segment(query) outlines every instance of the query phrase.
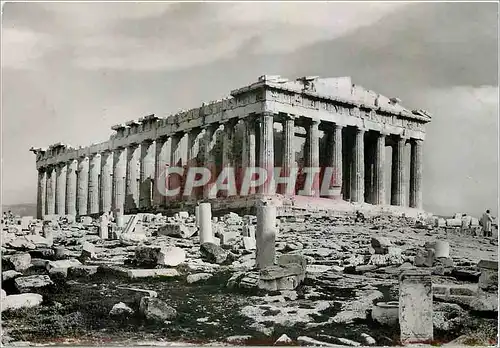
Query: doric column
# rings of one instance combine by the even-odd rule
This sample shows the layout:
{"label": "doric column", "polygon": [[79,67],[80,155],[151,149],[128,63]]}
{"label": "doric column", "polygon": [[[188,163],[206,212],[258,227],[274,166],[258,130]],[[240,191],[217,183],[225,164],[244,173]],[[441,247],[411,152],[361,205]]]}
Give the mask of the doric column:
{"label": "doric column", "polygon": [[[187,167],[197,167],[198,165],[197,157],[199,149],[199,141],[198,137],[203,128],[194,128],[189,130],[187,134]],[[192,200],[196,200],[199,195],[203,195],[200,192],[201,188],[196,187],[192,189],[191,194],[189,198]],[[187,175],[187,170],[186,173]]]}
{"label": "doric column", "polygon": [[[291,173],[291,169],[296,167],[295,158],[294,142],[295,128],[295,117],[288,114],[284,116],[282,124],[283,128],[282,134],[283,138],[282,165],[282,177],[289,177]],[[284,186],[280,193],[286,192]]]}
{"label": "doric column", "polygon": [[152,203],[152,185],[155,173],[155,146],[153,141],[148,140],[141,143],[140,168],[140,188],[139,207],[142,209],[147,209],[151,207]]}
{"label": "doric column", "polygon": [[89,157],[85,156],[79,159],[78,167],[77,182],[77,215],[84,216],[82,215],[87,215],[88,211],[88,199],[89,185],[88,187],[89,181]]}
{"label": "doric column", "polygon": [[45,214],[46,208],[46,192],[47,178],[47,174],[45,168],[39,168],[38,171],[37,194],[37,219],[43,219],[43,215]]}
{"label": "doric column", "polygon": [[113,170],[113,153],[110,151],[106,151],[101,154],[101,180],[100,207],[100,211],[104,213],[110,212],[112,208],[112,204]]}
{"label": "doric column", "polygon": [[405,205],[405,168],[404,151],[405,147],[406,139],[402,137],[398,137],[393,147],[392,154],[392,167],[391,190],[391,205],[401,206]]}
{"label": "doric column", "polygon": [[54,167],[50,165],[47,169],[47,174],[46,197],[46,205],[47,203],[46,213],[47,215],[51,215],[55,214],[56,189],[56,171]]}
{"label": "doric column", "polygon": [[[235,129],[235,119],[230,119],[232,120],[227,120],[224,124],[222,135],[222,159],[221,172],[227,168],[235,167],[234,166],[233,143],[234,139]],[[227,192],[223,191],[220,191],[221,196],[227,196]],[[227,185],[235,185],[235,182],[229,182],[230,178],[229,176]]]}
{"label": "doric column", "polygon": [[65,205],[66,191],[67,166],[66,163],[58,163],[56,166],[56,214],[63,215],[67,214],[66,213]]}
{"label": "doric column", "polygon": [[68,162],[67,176],[66,183],[66,214],[74,216],[78,215],[77,214],[76,206],[77,198],[77,183],[78,163],[78,159],[73,159]]}
{"label": "doric column", "polygon": [[382,133],[376,134],[375,147],[373,181],[373,204],[380,205],[385,204],[385,147],[386,135]]}
{"label": "doric column", "polygon": [[[182,167],[181,141],[185,134],[185,133],[180,132],[172,135],[171,138],[171,163],[170,167]],[[169,176],[168,181],[168,185],[170,189],[175,189],[181,186],[181,179],[178,174],[174,174]],[[167,200],[174,201],[178,200],[180,197],[180,192],[178,196],[165,197]],[[182,186],[181,189],[182,192]]]}
{"label": "doric column", "polygon": [[216,132],[219,127],[219,124],[209,124],[205,129],[203,150],[204,154],[203,156],[205,168],[208,168],[211,174],[209,183],[204,186],[203,193],[203,197],[206,199],[214,198],[210,193],[212,185],[215,185],[216,176],[215,155],[214,157],[213,149],[217,141],[214,138]]}
{"label": "doric column", "polygon": [[182,156],[180,147],[181,140],[184,136],[184,133],[178,132],[180,133],[176,133],[171,136],[171,167],[183,166],[182,165],[181,158]]}
{"label": "doric column", "polygon": [[153,193],[154,206],[159,207],[165,205],[165,195],[164,191],[166,187],[166,180],[165,173],[167,166],[170,162],[171,155],[170,142],[167,137],[164,137],[156,139],[155,144],[155,175]]}
{"label": "doric column", "polygon": [[274,114],[265,112],[260,117],[260,143],[259,166],[267,172],[267,178],[265,183],[261,185],[259,189],[259,193],[264,194],[269,194],[269,188],[273,179],[274,163],[274,130],[273,126],[274,122]]}
{"label": "doric column", "polygon": [[188,166],[195,166],[197,165],[196,161],[196,157],[198,152],[198,136],[202,130],[201,128],[192,128],[187,134],[187,160]]}
{"label": "doric column", "polygon": [[343,182],[343,167],[342,142],[343,144],[342,133],[343,125],[335,124],[333,128],[331,137],[332,141],[331,156],[330,165],[333,169],[332,183],[331,187],[339,188],[339,195],[341,195],[341,189]]}
{"label": "doric column", "polygon": [[127,157],[127,148],[118,148],[114,150],[113,159],[113,197],[112,206],[115,211],[119,210],[123,215],[125,201],[126,187],[126,179]]}
{"label": "doric column", "polygon": [[139,208],[139,187],[140,165],[140,149],[138,144],[130,144],[127,151],[127,159],[126,192],[125,207],[125,211],[129,211],[134,210]]}
{"label": "doric column", "polygon": [[353,154],[353,169],[351,175],[351,199],[353,202],[362,203],[364,202],[364,160],[364,137],[365,131],[357,127],[354,139]]}
{"label": "doric column", "polygon": [[305,166],[310,171],[306,173],[306,182],[304,187],[305,191],[304,194],[310,196],[319,196],[320,191],[319,188],[319,172],[315,171],[319,169],[319,120],[311,119],[309,124],[307,128],[307,132],[305,144]]}
{"label": "doric column", "polygon": [[423,205],[422,196],[422,160],[423,162],[422,153],[422,145],[423,141],[419,139],[413,139],[411,143],[411,151],[410,174],[410,207],[422,209]]}
{"label": "doric column", "polygon": [[[245,131],[243,142],[243,148],[242,175],[244,176],[245,171],[249,168],[255,168],[256,164],[257,145],[256,140],[256,123],[255,116],[249,116],[244,119]],[[255,194],[255,187],[249,187],[249,194]]]}
{"label": "doric column", "polygon": [[95,214],[99,213],[99,182],[101,171],[101,154],[94,154],[90,160],[89,171],[89,185],[88,208],[88,214]]}
{"label": "doric column", "polygon": [[[321,194],[328,198],[337,199],[342,199],[343,171],[343,161],[342,146],[343,148],[342,130],[344,126],[339,124],[333,124],[330,128],[329,126],[325,135],[327,138],[327,159],[326,164],[328,168],[325,169],[321,184],[321,190],[325,189],[330,191],[329,193],[325,192],[326,193],[321,192]],[[329,180],[328,185],[323,180]]]}

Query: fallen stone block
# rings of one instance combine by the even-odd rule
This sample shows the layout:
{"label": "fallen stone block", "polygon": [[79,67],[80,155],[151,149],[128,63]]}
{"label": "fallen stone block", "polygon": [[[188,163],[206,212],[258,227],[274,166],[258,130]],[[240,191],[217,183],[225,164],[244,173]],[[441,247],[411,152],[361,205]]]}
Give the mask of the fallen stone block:
{"label": "fallen stone block", "polygon": [[335,347],[338,345],[330,343],[321,341],[305,336],[299,336],[298,338],[297,336],[297,341],[300,345],[311,346],[320,346]]}
{"label": "fallen stone block", "polygon": [[155,298],[157,297],[157,293],[156,291],[131,287],[117,286],[117,290],[118,289],[124,294],[125,298],[131,297],[136,304],[138,305],[140,304],[140,300],[144,297],[148,297]]}
{"label": "fallen stone block", "polygon": [[32,242],[28,240],[26,236],[22,236],[16,238],[12,240],[7,243],[6,244],[7,247],[12,248],[18,250],[32,250],[36,249],[36,245]]}
{"label": "fallen stone block", "polygon": [[159,265],[174,267],[179,265],[185,262],[186,258],[186,252],[182,248],[176,247],[164,247],[166,248],[161,248],[158,254],[157,263]]}
{"label": "fallen stone block", "polygon": [[113,306],[109,313],[110,316],[121,316],[128,317],[134,314],[134,310],[129,307],[124,303],[123,302],[119,302]]}
{"label": "fallen stone block", "polygon": [[157,298],[143,297],[140,302],[139,310],[142,315],[148,320],[162,322],[168,321],[175,318],[177,314],[176,310],[163,301]]}
{"label": "fallen stone block", "polygon": [[277,263],[278,265],[283,266],[289,264],[298,264],[303,268],[301,269],[305,270],[307,266],[307,261],[305,257],[303,255],[299,254],[283,254],[278,257]]}
{"label": "fallen stone block", "polygon": [[256,239],[251,237],[246,237],[245,235],[242,240],[243,246],[246,251],[249,251],[256,250]]}
{"label": "fallen stone block", "polygon": [[220,236],[220,243],[223,245],[229,245],[231,242],[236,241],[239,235],[239,233],[235,232],[223,232]]}
{"label": "fallen stone block", "polygon": [[119,239],[122,244],[122,245],[131,246],[139,244],[147,241],[147,237],[145,234],[137,233],[131,232],[133,233],[124,233],[120,234]]}
{"label": "fallen stone block", "polygon": [[29,268],[31,265],[31,255],[28,253],[23,253],[21,254],[17,254],[6,256],[3,258],[2,262],[2,266],[6,268],[7,269],[13,269],[13,270],[22,272]]}
{"label": "fallen stone block", "polygon": [[133,279],[143,278],[156,277],[176,277],[180,275],[178,271],[175,269],[131,269],[133,270],[128,270],[127,273],[128,278]]}
{"label": "fallen stone block", "polygon": [[42,289],[50,286],[54,284],[48,275],[34,275],[33,276],[19,277],[14,280],[15,285],[17,289],[20,293],[28,293]]}
{"label": "fallen stone block", "polygon": [[419,250],[416,255],[414,261],[414,265],[418,267],[432,267],[434,263],[435,254],[434,249],[429,249],[425,250]]}
{"label": "fallen stone block", "polygon": [[11,295],[5,296],[7,297],[2,298],[2,304],[1,308],[2,312],[9,310],[11,311],[23,308],[29,308],[34,307],[40,305],[43,301],[43,296],[35,293],[22,293],[24,294]]}
{"label": "fallen stone block", "polygon": [[180,223],[168,223],[158,229],[158,235],[170,236],[180,238],[189,238],[193,236],[197,231],[197,229],[195,225],[190,226],[186,224]]}
{"label": "fallen stone block", "polygon": [[9,270],[7,271],[3,271],[2,274],[2,282],[5,282],[9,280],[14,279],[17,277],[21,276],[23,274],[20,272],[18,272],[14,270]]}
{"label": "fallen stone block", "polygon": [[68,269],[68,275],[72,277],[87,277],[97,273],[99,266],[85,265],[79,265],[81,266],[76,266],[69,268]]}
{"label": "fallen stone block", "polygon": [[486,312],[498,312],[498,293],[492,293],[479,290],[476,296],[471,300],[470,304],[470,308],[477,311]]}
{"label": "fallen stone block", "polygon": [[371,241],[371,245],[375,251],[376,254],[386,254],[388,253],[388,249],[392,246],[392,243],[388,238],[384,237],[372,237]]}
{"label": "fallen stone block", "polygon": [[461,227],[462,223],[461,217],[460,219],[446,219],[446,226],[449,227]]}
{"label": "fallen stone block", "polygon": [[260,271],[258,285],[259,289],[271,291],[294,290],[301,282],[305,277],[305,269],[300,264],[291,263],[280,266],[270,266],[265,268]]}
{"label": "fallen stone block", "polygon": [[210,263],[223,264],[228,258],[229,253],[216,244],[207,242],[200,245],[200,249],[201,255],[203,260]]}
{"label": "fallen stone block", "polygon": [[80,258],[80,259],[84,261],[86,260],[95,259],[96,257],[95,245],[86,241],[82,245],[82,252]]}
{"label": "fallen stone block", "polygon": [[76,259],[66,259],[68,260],[64,260],[50,261],[48,262],[46,267],[47,271],[50,271],[50,269],[55,268],[65,268],[67,269],[72,267],[81,266],[81,262]]}
{"label": "fallen stone block", "polygon": [[153,246],[141,245],[136,247],[135,252],[135,259],[138,264],[143,265],[156,265],[158,261],[159,254],[162,248],[163,247],[157,246]]}
{"label": "fallen stone block", "polygon": [[186,279],[189,284],[195,283],[201,281],[207,280],[214,276],[210,273],[196,273],[198,274],[194,274],[188,275]]}

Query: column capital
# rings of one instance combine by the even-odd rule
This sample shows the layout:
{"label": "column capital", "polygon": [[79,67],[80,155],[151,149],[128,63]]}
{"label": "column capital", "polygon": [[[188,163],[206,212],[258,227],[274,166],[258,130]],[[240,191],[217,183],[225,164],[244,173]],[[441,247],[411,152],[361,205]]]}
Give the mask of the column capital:
{"label": "column capital", "polygon": [[215,130],[219,128],[220,127],[220,123],[208,123],[210,124],[206,124],[201,127],[203,130],[212,129],[210,130]]}
{"label": "column capital", "polygon": [[356,133],[363,133],[367,131],[368,131],[368,129],[364,127],[361,127],[357,126],[356,129]]}

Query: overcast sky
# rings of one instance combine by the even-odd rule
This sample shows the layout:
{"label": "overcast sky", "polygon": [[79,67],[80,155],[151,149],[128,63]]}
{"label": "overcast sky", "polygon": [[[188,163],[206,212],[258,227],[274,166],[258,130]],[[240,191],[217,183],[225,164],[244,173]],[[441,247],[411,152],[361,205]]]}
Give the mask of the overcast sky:
{"label": "overcast sky", "polygon": [[487,3],[171,3],[6,3],[3,9],[2,36],[2,122],[3,204],[36,202],[36,182],[35,157],[28,151],[31,146],[47,146],[59,141],[75,145],[87,145],[108,139],[112,125],[153,113],[164,116],[179,110],[199,106],[202,102],[227,96],[231,90],[253,82],[262,74],[276,74],[292,78],[305,75],[333,76],[352,76],[353,82],[388,96],[398,96],[409,109],[424,108],[433,115],[424,145],[424,208],[435,213],[447,214],[462,211],[478,214],[487,208],[498,211],[498,138],[497,3]]}

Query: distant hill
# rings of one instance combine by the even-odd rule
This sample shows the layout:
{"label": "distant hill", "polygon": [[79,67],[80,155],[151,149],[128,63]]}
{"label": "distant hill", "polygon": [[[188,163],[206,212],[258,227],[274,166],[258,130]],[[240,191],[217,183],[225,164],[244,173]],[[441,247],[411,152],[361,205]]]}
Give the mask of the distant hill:
{"label": "distant hill", "polygon": [[37,207],[36,203],[24,203],[22,204],[3,205],[2,208],[2,213],[5,212],[12,211],[13,214],[23,216],[32,216],[36,217],[36,213]]}

